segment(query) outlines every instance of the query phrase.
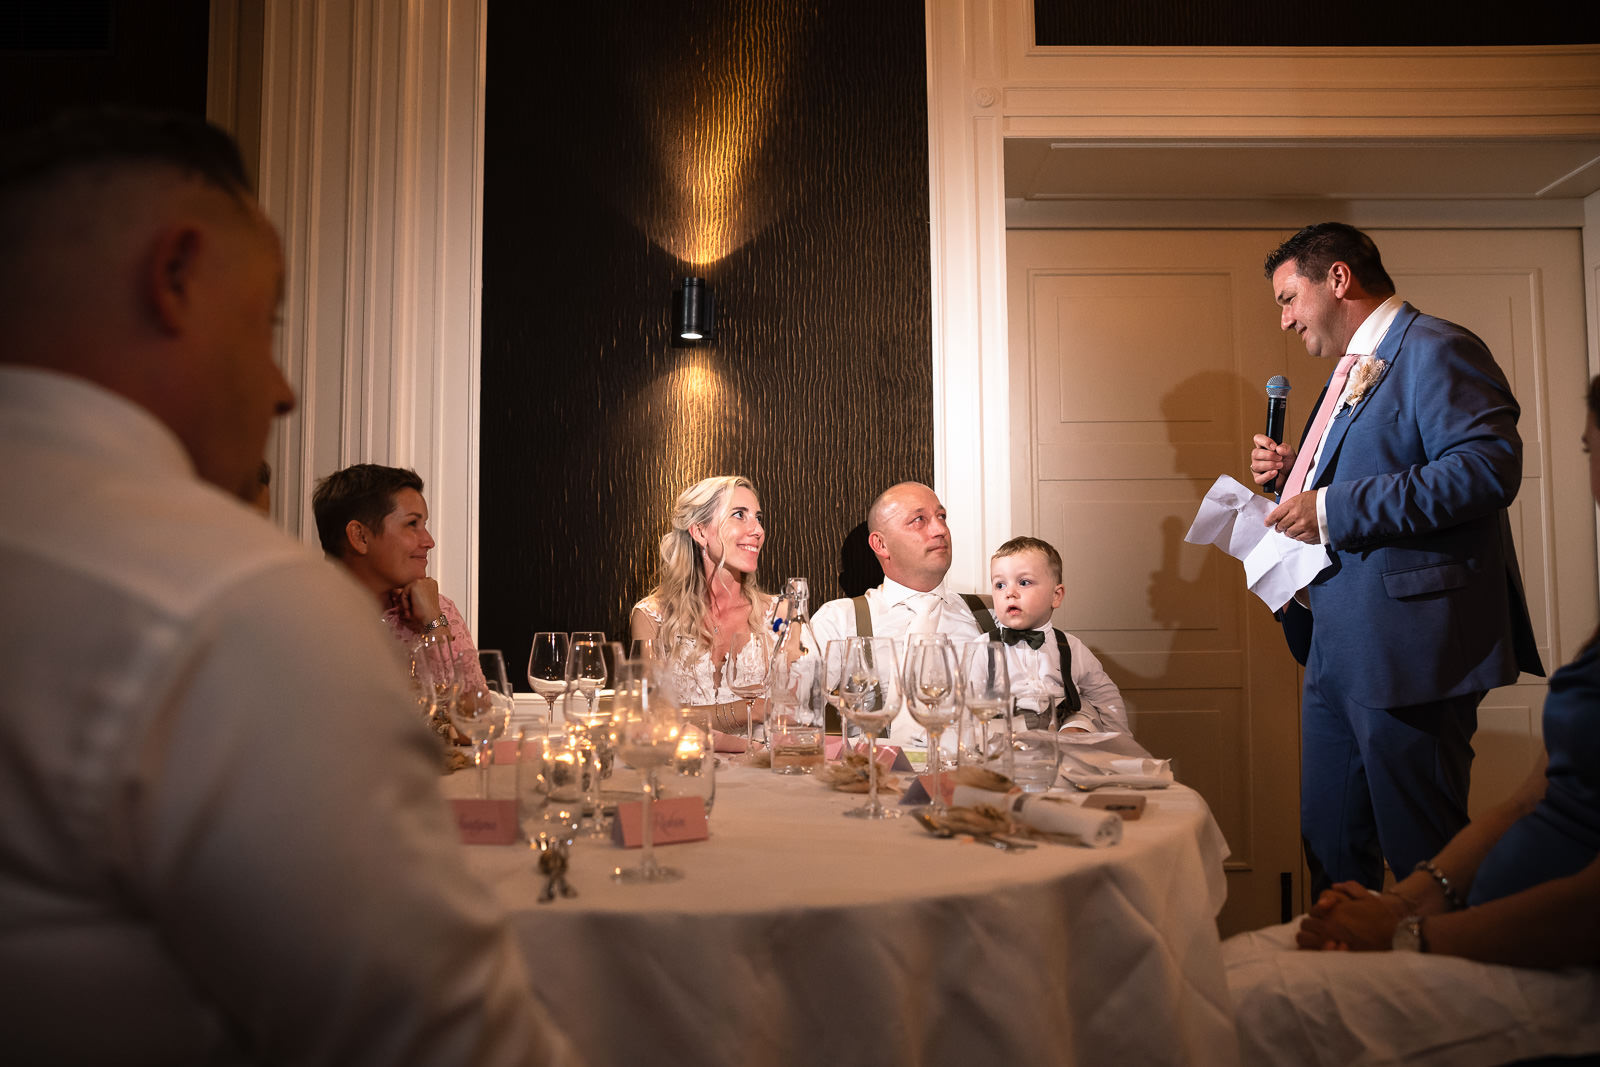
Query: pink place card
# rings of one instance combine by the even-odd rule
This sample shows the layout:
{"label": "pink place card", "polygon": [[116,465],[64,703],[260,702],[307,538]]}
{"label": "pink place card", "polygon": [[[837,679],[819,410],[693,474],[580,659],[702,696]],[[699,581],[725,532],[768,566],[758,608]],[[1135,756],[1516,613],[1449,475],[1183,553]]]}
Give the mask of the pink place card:
{"label": "pink place card", "polygon": [[[931,803],[934,777],[931,773],[917,776],[901,798],[900,804],[908,806]],[[945,774],[940,777],[944,802],[948,806],[952,806],[952,798],[955,782],[953,774]]]}
{"label": "pink place card", "polygon": [[[656,802],[653,806],[653,845],[662,845],[708,839],[709,833],[704,801],[699,796],[682,796]],[[613,841],[625,848],[641,847],[643,823],[642,815],[643,801],[618,804],[613,826]]]}
{"label": "pink place card", "polygon": [[[880,771],[912,771],[913,767],[900,746],[878,744],[876,748],[876,758]],[[854,750],[862,755],[866,755],[868,751],[867,742],[858,742]]]}
{"label": "pink place card", "polygon": [[492,762],[499,764],[515,764],[519,759],[518,742],[514,739],[503,739],[492,743]]}
{"label": "pink place card", "polygon": [[456,798],[451,800],[462,841],[467,844],[505,845],[515,843],[518,839],[517,805],[515,799],[500,799]]}
{"label": "pink place card", "polygon": [[824,743],[825,753],[825,759],[829,762],[834,762],[840,759],[841,752],[846,744],[846,739],[841,736],[827,735]]}

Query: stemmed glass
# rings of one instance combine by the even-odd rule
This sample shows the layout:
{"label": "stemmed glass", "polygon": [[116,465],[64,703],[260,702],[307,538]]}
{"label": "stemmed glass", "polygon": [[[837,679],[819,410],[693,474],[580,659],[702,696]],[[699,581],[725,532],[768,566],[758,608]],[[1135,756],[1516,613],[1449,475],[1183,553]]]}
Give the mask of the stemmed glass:
{"label": "stemmed glass", "polygon": [[[988,722],[1010,709],[1011,697],[1006,647],[1002,642],[984,639],[968,642],[962,650],[961,677],[967,711],[979,728],[979,763],[989,762],[991,756],[988,734]],[[1010,775],[1010,744],[1006,748],[1006,774]]]}
{"label": "stemmed glass", "polygon": [[503,655],[501,651],[496,649],[478,649],[477,656],[479,669],[489,690],[507,700],[512,698],[513,689],[508,679]]}
{"label": "stemmed glass", "polygon": [[642,808],[642,857],[638,866],[614,868],[613,881],[627,884],[672,881],[683,877],[678,869],[658,865],[654,855],[654,803],[659,790],[658,772],[674,758],[684,725],[673,702],[650,700],[649,670],[645,663],[634,661],[619,667],[615,685],[613,725],[618,739],[618,756],[645,775]]}
{"label": "stemmed glass", "polygon": [[419,696],[419,705],[425,701],[430,724],[438,732],[448,735],[450,716],[458,696],[460,684],[450,642],[434,633],[421,638],[413,647],[411,655],[412,677],[417,685],[425,686],[431,694]]}
{"label": "stemmed glass", "polygon": [[544,699],[547,705],[547,733],[549,723],[553,721],[554,700],[567,691],[566,672],[569,643],[567,634],[563,632],[535,632],[529,658],[527,674],[530,686],[536,694]]}
{"label": "stemmed glass", "polygon": [[449,708],[449,718],[461,734],[472,743],[474,764],[479,768],[479,797],[487,799],[489,795],[489,778],[493,741],[505,733],[510,719],[510,704],[504,693],[505,683],[503,659],[497,649],[479,652],[480,676],[465,682]]}
{"label": "stemmed glass", "polygon": [[569,726],[577,728],[575,733],[587,755],[585,802],[592,815],[590,825],[584,836],[592,838],[604,837],[599,792],[602,750],[607,743],[612,709],[610,704],[599,701],[599,692],[611,677],[611,665],[622,659],[620,647],[603,641],[587,638],[580,640],[576,636],[569,646],[565,674],[568,692],[564,705],[564,717]]}
{"label": "stemmed glass", "polygon": [[910,713],[915,721],[927,731],[927,763],[933,774],[934,787],[930,805],[933,811],[942,813],[946,807],[943,798],[940,738],[945,728],[955,722],[960,710],[960,673],[954,650],[948,638],[941,634],[913,634],[907,638],[902,684]]}
{"label": "stemmed glass", "polygon": [[769,683],[770,644],[761,633],[752,631],[747,633],[739,647],[730,647],[723,671],[723,679],[729,690],[746,702],[747,721],[745,754],[740,762],[749,762],[754,759],[755,741],[753,730],[753,703],[767,693]]}
{"label": "stemmed glass", "polygon": [[866,805],[843,812],[848,817],[875,819],[897,818],[902,814],[898,808],[885,808],[878,799],[875,737],[894,720],[899,709],[900,695],[893,641],[883,638],[852,637],[830,641],[827,647],[824,668],[827,689],[835,695],[844,716],[861,728],[868,740],[869,799]]}
{"label": "stemmed glass", "polygon": [[433,657],[429,654],[428,645],[434,639],[431,635],[422,638],[412,647],[409,657],[409,679],[411,695],[417,710],[425,722],[431,725],[439,708],[439,694],[434,684]]}
{"label": "stemmed glass", "polygon": [[520,742],[517,775],[518,817],[530,846],[542,853],[551,851],[564,852],[574,839],[581,820],[583,805],[581,756],[572,738],[564,734],[526,735],[519,731]]}

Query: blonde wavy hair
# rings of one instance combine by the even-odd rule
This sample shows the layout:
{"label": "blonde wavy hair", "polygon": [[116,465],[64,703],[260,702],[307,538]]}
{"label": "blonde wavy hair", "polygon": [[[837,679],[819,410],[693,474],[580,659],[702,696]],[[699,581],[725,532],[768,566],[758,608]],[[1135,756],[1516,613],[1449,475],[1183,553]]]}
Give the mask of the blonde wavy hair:
{"label": "blonde wavy hair", "polygon": [[[711,647],[705,621],[709,605],[709,589],[703,549],[690,533],[692,526],[703,525],[720,542],[722,525],[729,513],[731,492],[736,488],[745,488],[756,494],[754,483],[740,475],[707,477],[681,493],[674,504],[670,530],[660,540],[661,563],[655,587],[650,596],[660,617],[656,638],[661,648],[672,648],[680,636],[694,636],[697,647]],[[751,606],[751,623],[758,623],[770,596],[760,589],[753,573],[739,577],[742,593]],[[717,567],[725,568],[726,552]]]}

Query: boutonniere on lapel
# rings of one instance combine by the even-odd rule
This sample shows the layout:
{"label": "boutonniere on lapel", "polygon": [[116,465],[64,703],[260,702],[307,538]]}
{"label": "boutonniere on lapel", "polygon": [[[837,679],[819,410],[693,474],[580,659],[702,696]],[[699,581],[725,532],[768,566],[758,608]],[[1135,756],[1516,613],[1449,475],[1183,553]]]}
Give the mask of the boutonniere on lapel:
{"label": "boutonniere on lapel", "polygon": [[1366,394],[1383,376],[1388,366],[1387,362],[1369,355],[1361,357],[1350,371],[1348,391],[1342,406],[1342,410],[1353,410]]}

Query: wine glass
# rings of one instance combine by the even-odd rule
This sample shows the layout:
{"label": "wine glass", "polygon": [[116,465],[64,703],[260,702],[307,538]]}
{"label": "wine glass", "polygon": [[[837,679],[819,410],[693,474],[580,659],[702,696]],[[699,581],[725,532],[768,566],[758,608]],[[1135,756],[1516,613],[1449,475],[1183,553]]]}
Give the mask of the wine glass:
{"label": "wine glass", "polygon": [[[489,670],[480,672],[479,676],[464,683],[448,710],[449,718],[460,734],[472,744],[474,765],[479,768],[479,797],[487,799],[489,795],[489,779],[493,741],[505,733],[510,719],[510,704],[502,691],[505,685],[503,659],[497,650],[491,653],[479,652],[479,664],[488,664]],[[498,681],[488,681],[490,673],[498,668]]]}
{"label": "wine glass", "polygon": [[894,643],[886,638],[853,637],[829,641],[825,660],[826,688],[835,694],[843,714],[866,734],[868,742],[869,799],[865,806],[848,810],[843,814],[849,817],[879,819],[895,818],[901,815],[899,808],[883,808],[878,796],[875,740],[878,734],[891,723],[899,709],[900,689],[897,680]]}
{"label": "wine glass", "polygon": [[479,669],[489,690],[507,699],[511,698],[513,690],[508,680],[502,651],[495,649],[478,649],[477,656]]}
{"label": "wine glass", "polygon": [[[1009,712],[1011,697],[1006,647],[1002,642],[985,639],[966,642],[961,654],[961,678],[967,712],[979,727],[979,763],[989,762],[992,754],[989,743],[988,723],[999,715]],[[1006,774],[1010,775],[1010,744],[1006,748]]]}
{"label": "wine glass", "polygon": [[927,731],[927,763],[932,772],[934,785],[930,806],[934,812],[941,813],[947,808],[943,800],[940,738],[945,728],[955,722],[960,710],[960,674],[953,647],[947,636],[940,634],[915,634],[908,636],[903,669],[902,686],[912,718]]}
{"label": "wine glass", "polygon": [[683,635],[676,638],[670,649],[663,649],[663,683],[685,707],[685,714],[699,721],[709,730],[712,726],[712,715],[710,709],[717,704],[717,673],[708,653],[694,636]]}
{"label": "wine glass", "polygon": [[599,792],[602,750],[607,746],[612,706],[599,700],[599,693],[611,677],[612,664],[621,659],[620,647],[587,637],[579,641],[576,635],[569,645],[565,676],[568,691],[564,706],[564,718],[587,754],[585,801],[592,818],[585,836],[592,838],[604,837]]}
{"label": "wine glass", "polygon": [[613,881],[626,884],[672,881],[683,877],[677,869],[658,865],[654,855],[654,803],[659,790],[658,771],[674,759],[684,727],[676,707],[669,702],[649,700],[648,668],[635,660],[618,669],[619,677],[614,687],[613,722],[620,758],[645,774],[641,816],[642,856],[638,866],[614,868]]}
{"label": "wine glass", "polygon": [[412,678],[420,680],[425,678],[432,695],[427,705],[431,727],[448,739],[450,734],[450,714],[459,694],[460,683],[450,642],[435,633],[423,636],[412,648]]}
{"label": "wine glass", "polygon": [[567,687],[565,671],[569,645],[568,634],[561,632],[535,632],[530,653],[527,674],[530,686],[536,694],[544,699],[547,705],[547,724],[553,720],[554,699],[566,692]]}
{"label": "wine glass", "polygon": [[434,685],[432,659],[426,648],[427,643],[435,639],[430,635],[422,638],[411,648],[408,659],[409,665],[408,677],[410,690],[416,709],[423,719],[431,725],[439,708],[439,694]]}
{"label": "wine glass", "polygon": [[765,695],[769,686],[770,645],[761,633],[753,631],[744,635],[742,643],[736,647],[730,647],[723,671],[723,679],[728,689],[746,702],[746,752],[740,762],[750,762],[754,759],[755,743],[753,728],[753,706],[755,701]]}
{"label": "wine glass", "polygon": [[583,807],[581,753],[568,735],[546,733],[542,735],[522,735],[518,754],[517,779],[518,818],[530,846],[541,851],[569,846],[580,824]]}

